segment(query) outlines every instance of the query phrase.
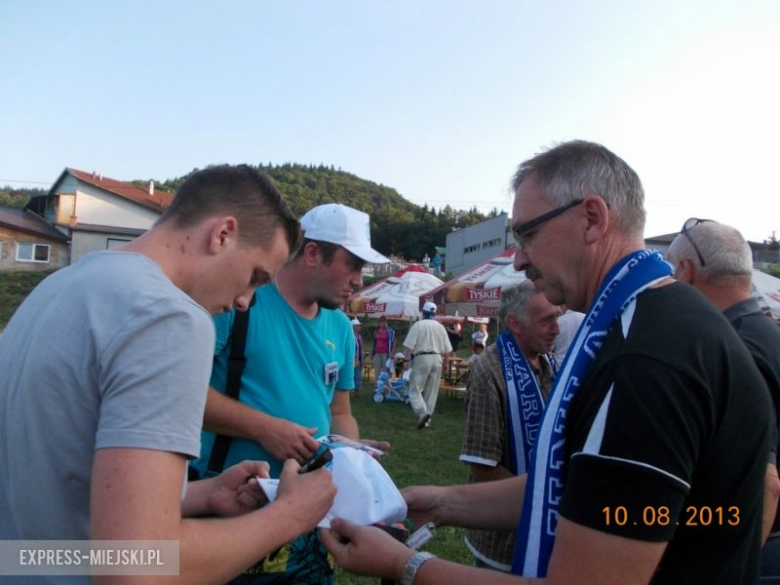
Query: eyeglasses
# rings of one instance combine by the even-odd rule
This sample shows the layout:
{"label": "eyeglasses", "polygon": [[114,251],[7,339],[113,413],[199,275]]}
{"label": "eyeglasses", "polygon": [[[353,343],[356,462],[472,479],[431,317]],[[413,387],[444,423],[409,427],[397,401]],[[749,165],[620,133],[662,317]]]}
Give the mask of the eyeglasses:
{"label": "eyeglasses", "polygon": [[700,224],[713,221],[713,220],[694,218],[690,218],[684,222],[681,232],[689,241],[697,255],[701,267],[705,267],[706,264],[703,255],[689,233],[689,231]]}
{"label": "eyeglasses", "polygon": [[583,199],[578,199],[554,209],[524,223],[513,227],[512,229],[514,240],[518,249],[522,250],[524,246],[523,239],[523,235],[546,222],[560,215],[566,211],[582,203]]}

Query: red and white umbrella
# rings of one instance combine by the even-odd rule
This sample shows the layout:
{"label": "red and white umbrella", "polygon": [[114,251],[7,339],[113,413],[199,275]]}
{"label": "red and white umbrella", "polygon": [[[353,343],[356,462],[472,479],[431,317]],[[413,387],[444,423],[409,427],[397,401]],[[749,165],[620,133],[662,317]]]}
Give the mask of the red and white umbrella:
{"label": "red and white umbrella", "polygon": [[346,303],[346,310],[349,314],[376,318],[383,316],[389,319],[415,320],[421,318],[420,299],[432,290],[443,284],[443,281],[429,273],[425,268],[417,265],[411,265],[353,294]]}
{"label": "red and white umbrella", "polygon": [[501,290],[515,285],[526,279],[525,273],[516,271],[513,266],[515,247],[513,246],[497,256],[474,267],[445,283],[427,295],[439,308],[443,307],[447,315],[458,315],[475,318],[497,317]]}

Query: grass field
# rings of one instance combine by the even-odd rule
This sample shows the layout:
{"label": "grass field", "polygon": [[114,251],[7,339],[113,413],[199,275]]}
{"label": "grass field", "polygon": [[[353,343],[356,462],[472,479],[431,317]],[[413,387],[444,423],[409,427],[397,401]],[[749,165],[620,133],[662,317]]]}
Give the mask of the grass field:
{"label": "grass field", "polygon": [[[467,482],[466,466],[458,460],[463,435],[464,417],[462,399],[440,394],[430,428],[420,431],[416,430],[416,419],[410,406],[397,402],[374,403],[372,399],[373,388],[370,381],[364,381],[363,389],[352,401],[353,411],[360,425],[362,437],[380,440],[389,440],[392,449],[382,458],[382,463],[399,488],[414,485],[447,485]],[[474,561],[463,541],[464,531],[458,528],[442,527],[437,530],[435,537],[423,549],[446,559],[470,565]],[[350,575],[337,569],[336,580],[337,585],[378,583],[378,579]]]}
{"label": "grass field", "polygon": [[45,272],[0,272],[0,331],[2,331],[10,318],[18,306],[35,286],[42,280],[52,272],[47,271]]}

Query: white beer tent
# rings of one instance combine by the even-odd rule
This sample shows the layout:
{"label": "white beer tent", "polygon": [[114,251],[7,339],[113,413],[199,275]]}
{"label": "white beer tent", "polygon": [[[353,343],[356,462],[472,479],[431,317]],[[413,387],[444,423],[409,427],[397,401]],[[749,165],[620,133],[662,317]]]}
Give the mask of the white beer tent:
{"label": "white beer tent", "polygon": [[429,292],[443,284],[443,281],[431,274],[424,268],[418,265],[411,265],[353,294],[346,303],[346,312],[352,315],[376,318],[383,316],[389,319],[416,320],[421,317],[420,307],[422,303],[419,299],[427,297]]}
{"label": "white beer tent", "polygon": [[501,289],[518,284],[525,279],[525,272],[516,272],[513,266],[515,247],[512,246],[495,257],[476,266],[436,288],[427,295],[439,306],[439,313],[475,318],[497,318]]}
{"label": "white beer tent", "polygon": [[758,270],[754,270],[753,273],[752,283],[753,293],[757,298],[762,309],[770,311],[775,319],[780,319],[780,279],[774,277]]}

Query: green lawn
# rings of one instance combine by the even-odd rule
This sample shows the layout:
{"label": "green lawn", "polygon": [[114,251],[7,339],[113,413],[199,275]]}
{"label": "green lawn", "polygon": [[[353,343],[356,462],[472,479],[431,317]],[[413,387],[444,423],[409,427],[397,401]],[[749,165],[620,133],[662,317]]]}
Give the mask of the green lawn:
{"label": "green lawn", "polygon": [[[360,425],[361,437],[389,441],[392,449],[382,459],[383,464],[399,488],[414,485],[443,485],[465,483],[467,479],[466,465],[458,461],[463,433],[464,420],[463,399],[439,395],[435,414],[428,429],[417,431],[415,418],[410,406],[397,402],[374,403],[372,399],[373,385],[370,381],[364,381],[363,390],[352,401],[353,411]],[[438,529],[435,537],[423,549],[446,559],[471,565],[473,560],[463,541],[464,531],[458,528],[444,527]],[[355,577],[337,569],[336,584],[377,584],[378,578]]]}
{"label": "green lawn", "polygon": [[0,272],[0,331],[2,331],[14,312],[29,293],[44,278],[52,273],[51,271],[39,272],[6,272]]}

